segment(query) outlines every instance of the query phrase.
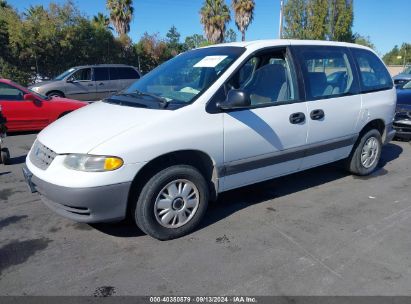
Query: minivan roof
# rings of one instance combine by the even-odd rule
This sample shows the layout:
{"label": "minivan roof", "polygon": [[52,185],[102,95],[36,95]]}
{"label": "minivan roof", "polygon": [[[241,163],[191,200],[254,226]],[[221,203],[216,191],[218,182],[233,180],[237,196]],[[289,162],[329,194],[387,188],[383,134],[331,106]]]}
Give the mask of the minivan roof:
{"label": "minivan roof", "polygon": [[101,67],[130,67],[134,69],[136,69],[137,68],[129,65],[123,64],[95,64],[91,65],[84,65],[72,67],[75,69],[84,68]]}
{"label": "minivan roof", "polygon": [[229,46],[233,46],[249,48],[258,48],[274,46],[297,45],[316,45],[333,46],[337,46],[359,48],[365,49],[373,51],[370,48],[360,45],[352,43],[332,41],[312,40],[304,40],[282,39],[273,39],[269,40],[258,40],[252,41],[238,42],[219,44],[210,46],[208,47]]}

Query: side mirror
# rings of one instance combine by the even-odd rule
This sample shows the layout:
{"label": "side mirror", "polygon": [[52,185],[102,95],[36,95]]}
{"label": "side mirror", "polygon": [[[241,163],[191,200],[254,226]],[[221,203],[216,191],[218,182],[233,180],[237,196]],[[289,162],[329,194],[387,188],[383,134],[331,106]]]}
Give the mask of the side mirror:
{"label": "side mirror", "polygon": [[23,97],[23,99],[29,101],[34,101],[32,102],[36,101],[36,97],[32,94],[28,93],[29,94],[25,94]]}
{"label": "side mirror", "polygon": [[66,82],[69,83],[73,83],[74,81],[75,80],[71,77],[67,79]]}
{"label": "side mirror", "polygon": [[236,109],[240,109],[249,107],[251,105],[251,101],[250,97],[248,93],[240,89],[233,89],[228,92],[228,93],[225,101],[221,102],[222,103],[217,103],[217,107],[222,110]]}

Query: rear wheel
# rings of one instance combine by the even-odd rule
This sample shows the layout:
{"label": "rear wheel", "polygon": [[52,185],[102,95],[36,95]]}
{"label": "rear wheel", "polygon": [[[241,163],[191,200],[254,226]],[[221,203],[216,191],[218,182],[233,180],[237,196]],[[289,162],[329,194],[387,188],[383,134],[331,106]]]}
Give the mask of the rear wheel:
{"label": "rear wheel", "polygon": [[137,225],[142,231],[155,238],[161,240],[167,240],[177,238],[192,232],[200,222],[204,215],[208,204],[209,190],[206,181],[202,175],[196,168],[186,165],[177,165],[164,169],[152,177],[143,188],[135,205],[134,212],[134,217]]}
{"label": "rear wheel", "polygon": [[346,162],[346,168],[353,174],[363,176],[371,174],[377,166],[380,159],[382,147],[382,142],[381,135],[378,130],[372,129],[367,132],[358,140],[353,149],[349,157]]}
{"label": "rear wheel", "polygon": [[1,163],[5,165],[9,164],[10,156],[9,150],[6,148],[2,148],[0,152],[0,159]]}

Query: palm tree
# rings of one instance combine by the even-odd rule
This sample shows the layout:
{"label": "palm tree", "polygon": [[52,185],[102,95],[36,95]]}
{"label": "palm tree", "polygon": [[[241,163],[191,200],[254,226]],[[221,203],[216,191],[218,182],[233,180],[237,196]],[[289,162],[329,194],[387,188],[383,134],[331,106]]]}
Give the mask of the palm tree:
{"label": "palm tree", "polygon": [[133,0],[107,0],[107,7],[110,12],[110,19],[120,37],[126,34],[130,31],[130,23],[133,17],[134,8],[133,7]]}
{"label": "palm tree", "polygon": [[255,1],[253,0],[232,0],[232,6],[235,13],[235,22],[239,31],[242,33],[242,41],[245,41],[245,33],[248,27],[251,23],[253,21],[255,5]]}
{"label": "palm tree", "polygon": [[201,19],[201,23],[203,24],[205,34],[208,40],[213,43],[220,43],[224,41],[224,35],[226,28],[226,24],[231,20],[229,7],[225,4],[224,0],[205,0],[200,12]]}
{"label": "palm tree", "polygon": [[99,28],[104,28],[111,29],[109,26],[110,22],[110,18],[105,15],[101,13],[99,13],[93,17],[92,22],[93,25]]}

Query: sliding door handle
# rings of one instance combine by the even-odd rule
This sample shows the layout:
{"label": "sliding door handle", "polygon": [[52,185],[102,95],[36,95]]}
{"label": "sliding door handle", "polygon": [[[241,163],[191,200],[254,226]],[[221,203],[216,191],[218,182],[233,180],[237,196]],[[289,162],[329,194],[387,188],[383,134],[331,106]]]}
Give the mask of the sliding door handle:
{"label": "sliding door handle", "polygon": [[313,120],[320,120],[324,118],[325,116],[325,115],[324,111],[320,109],[315,109],[317,110],[313,110],[310,114],[310,118]]}

